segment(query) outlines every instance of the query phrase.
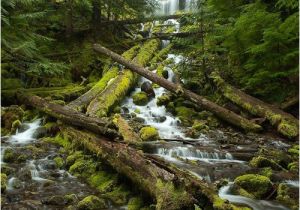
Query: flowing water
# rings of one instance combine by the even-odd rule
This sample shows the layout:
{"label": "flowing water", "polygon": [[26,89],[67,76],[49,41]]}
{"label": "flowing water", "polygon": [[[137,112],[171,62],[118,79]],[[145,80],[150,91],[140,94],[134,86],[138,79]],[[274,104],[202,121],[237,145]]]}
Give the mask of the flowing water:
{"label": "flowing water", "polygon": [[[189,171],[197,177],[210,183],[225,178],[231,180],[251,169],[245,161],[237,158],[225,149],[220,149],[221,145],[217,143],[215,136],[220,136],[225,139],[230,137],[226,136],[222,131],[215,130],[213,137],[203,134],[195,140],[185,135],[187,128],[180,126],[180,120],[175,116],[168,112],[164,106],[157,106],[157,98],[168,91],[160,87],[154,89],[155,97],[150,100],[147,105],[143,106],[135,105],[133,102],[132,95],[141,91],[140,85],[144,82],[150,81],[141,77],[139,83],[130,96],[123,101],[122,106],[126,111],[125,117],[132,113],[138,118],[142,119],[143,124],[155,127],[158,131],[161,139],[167,139],[178,140],[183,139],[187,141],[189,140],[197,144],[188,144],[180,142],[148,142],[144,151],[161,157],[179,167]],[[234,203],[245,205],[257,210],[265,210],[267,209],[282,210],[289,209],[276,202],[250,199],[245,197],[230,194],[230,188],[232,184],[230,184],[221,188],[219,192],[220,197],[228,200]],[[193,1],[168,0],[160,1],[160,8],[156,13],[162,15],[168,15],[173,14],[179,10],[189,11]],[[175,65],[181,62],[184,58],[182,55],[168,54],[167,59],[172,59]],[[163,22],[167,25],[174,24],[176,33],[180,32],[180,23],[173,19]],[[255,153],[250,151],[252,146],[250,141],[248,146],[238,144],[234,147],[236,151],[248,150],[252,153]],[[168,81],[174,82],[174,76],[172,64],[165,67],[168,72]],[[292,186],[298,186],[299,182],[294,180],[290,180],[285,182]],[[165,47],[171,42],[168,40],[162,40],[162,47]],[[286,147],[286,145],[281,145],[281,141],[277,141],[275,147]],[[157,20],[153,22],[157,25]],[[253,146],[257,149],[257,144]]]}
{"label": "flowing water", "polygon": [[[58,169],[53,159],[59,155],[59,148],[54,145],[39,141],[36,137],[40,127],[41,119],[38,119],[30,123],[23,123],[21,127],[24,127],[23,131],[17,131],[15,135],[2,137],[1,142],[1,170],[7,174],[7,185],[5,193],[2,193],[2,209],[62,209],[70,205],[57,197],[62,197],[66,195],[75,194],[76,200],[78,201],[89,195],[97,195],[96,191],[75,177],[67,172],[69,171]],[[20,157],[26,155],[27,159],[20,161],[11,161],[5,162],[3,159],[5,150],[12,150]],[[122,207],[114,207],[108,199],[107,201],[108,209],[125,209]],[[56,199],[51,201],[52,196],[56,196]],[[33,153],[38,150],[42,151],[37,154]]]}

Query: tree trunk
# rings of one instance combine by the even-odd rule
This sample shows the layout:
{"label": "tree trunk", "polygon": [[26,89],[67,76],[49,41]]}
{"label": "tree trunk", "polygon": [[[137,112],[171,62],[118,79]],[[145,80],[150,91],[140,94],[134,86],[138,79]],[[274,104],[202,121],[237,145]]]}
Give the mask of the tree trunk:
{"label": "tree trunk", "polygon": [[156,202],[156,209],[161,210],[194,209],[194,203],[195,204],[204,209],[212,209],[212,208],[221,210],[230,209],[234,209],[237,207],[225,202],[219,198],[214,187],[208,185],[187,172],[182,171],[170,165],[161,159],[160,158],[146,155],[142,152],[130,147],[126,144],[110,141],[102,137],[98,137],[93,134],[83,131],[79,131],[71,127],[64,127],[60,130],[67,138],[77,144],[82,145],[91,152],[96,154],[119,173],[124,175],[136,185],[139,189],[152,197]]}
{"label": "tree trunk", "polygon": [[258,131],[262,129],[261,126],[254,123],[238,115],[233,112],[222,107],[210,101],[203,97],[183,88],[179,85],[172,83],[165,79],[157,76],[157,75],[137,65],[132,62],[127,61],[119,55],[105,48],[98,44],[94,44],[93,49],[98,52],[103,53],[109,56],[114,60],[146,78],[170,91],[181,95],[192,102],[205,109],[213,113],[221,119],[229,123],[238,127],[242,128],[247,131]]}
{"label": "tree trunk", "polygon": [[[125,69],[101,92],[98,96],[93,99],[87,108],[87,114],[90,116],[94,116],[103,117],[107,116],[114,106],[118,103],[125,97],[128,92],[135,84],[137,80],[137,75],[131,71],[127,69]],[[136,62],[143,66],[146,66],[160,46],[160,40],[150,40],[144,44],[134,60]]]}
{"label": "tree trunk", "polygon": [[266,118],[271,124],[276,127],[278,132],[283,135],[289,138],[294,138],[298,136],[299,132],[298,128],[299,124],[298,120],[294,116],[279,109],[258,99],[251,96],[232,86],[228,84],[215,72],[211,75],[215,83],[224,96],[233,102],[240,106],[254,115]]}
{"label": "tree trunk", "polygon": [[[99,81],[88,91],[79,97],[75,100],[67,105],[75,110],[82,111],[83,107],[86,106],[104,90],[110,81],[118,76],[119,68],[118,66],[114,65],[111,69],[107,71]],[[130,60],[134,58],[137,53],[139,49],[139,46],[135,46],[133,47],[122,54],[126,59]]]}
{"label": "tree trunk", "polygon": [[118,132],[115,129],[115,127],[111,121],[107,119],[103,118],[102,119],[98,118],[89,117],[84,114],[77,112],[66,106],[59,105],[57,104],[51,103],[37,96],[34,96],[22,93],[17,93],[17,97],[19,101],[25,104],[36,108],[37,109],[66,123],[74,126],[81,127],[98,134],[101,134],[108,137],[113,138],[118,136]]}

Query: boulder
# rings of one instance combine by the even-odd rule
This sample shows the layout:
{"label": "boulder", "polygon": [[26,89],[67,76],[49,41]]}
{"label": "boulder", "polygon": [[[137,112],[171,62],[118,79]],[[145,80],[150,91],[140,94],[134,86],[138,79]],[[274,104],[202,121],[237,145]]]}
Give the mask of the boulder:
{"label": "boulder", "polygon": [[142,92],[135,93],[133,96],[133,102],[134,104],[143,106],[147,104],[149,100],[147,95],[146,93],[142,91]]}
{"label": "boulder", "polygon": [[152,85],[149,81],[145,81],[147,82],[142,83],[141,87],[141,91],[145,92],[147,95],[147,96],[151,98],[151,97],[155,97],[155,93],[153,89]]}
{"label": "boulder", "polygon": [[[265,198],[272,189],[272,183],[269,178],[261,175],[253,174],[247,174],[237,177],[234,181],[234,186],[238,188],[239,194],[243,194],[244,197],[247,193],[248,194],[250,195],[246,197],[252,197],[253,199],[252,194],[256,199],[261,199]],[[240,192],[245,192],[243,193]]]}
{"label": "boulder", "polygon": [[98,196],[91,195],[84,198],[84,199],[80,201],[77,205],[78,210],[95,210],[106,209],[107,207],[104,200],[97,197]]}
{"label": "boulder", "polygon": [[151,141],[159,139],[159,135],[157,129],[153,127],[149,126],[145,127],[143,127],[140,131],[140,136],[143,141]]}

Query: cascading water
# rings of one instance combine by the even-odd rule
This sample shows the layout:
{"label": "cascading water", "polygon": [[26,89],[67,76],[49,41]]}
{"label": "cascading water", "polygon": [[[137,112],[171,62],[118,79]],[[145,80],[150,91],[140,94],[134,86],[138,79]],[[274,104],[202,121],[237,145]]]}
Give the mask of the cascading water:
{"label": "cascading water", "polygon": [[11,136],[10,138],[10,142],[14,144],[25,144],[35,140],[34,136],[33,136],[36,130],[40,127],[41,119],[38,119],[31,123],[24,123],[29,127],[28,129],[24,131],[19,133],[17,129],[17,131],[16,134]]}
{"label": "cascading water", "polygon": [[189,11],[192,9],[192,5],[197,1],[193,0],[160,0],[159,3],[159,8],[156,12],[156,14],[161,15],[171,15],[177,12],[178,11]]}
{"label": "cascading water", "polygon": [[220,188],[219,192],[219,196],[223,199],[225,199],[233,203],[241,204],[246,205],[250,207],[254,210],[264,210],[268,209],[277,210],[288,210],[290,209],[286,207],[279,204],[280,203],[270,201],[262,200],[257,200],[249,198],[243,196],[235,195],[230,194],[230,190],[233,184],[234,183],[229,183],[229,184]]}

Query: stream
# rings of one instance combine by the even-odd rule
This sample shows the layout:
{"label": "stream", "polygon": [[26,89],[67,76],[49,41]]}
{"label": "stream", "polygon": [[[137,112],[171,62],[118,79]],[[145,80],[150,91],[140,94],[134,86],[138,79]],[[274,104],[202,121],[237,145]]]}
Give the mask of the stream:
{"label": "stream", "polygon": [[[165,142],[156,141],[152,142],[146,142],[147,146],[145,152],[159,156],[181,168],[187,170],[200,179],[210,183],[223,179],[227,179],[231,181],[228,185],[224,186],[219,189],[219,196],[234,203],[250,207],[256,210],[263,210],[267,209],[274,210],[283,210],[290,209],[274,201],[260,200],[256,200],[245,197],[230,194],[230,189],[232,185],[232,181],[238,176],[250,169],[246,161],[238,155],[231,154],[229,150],[239,154],[247,150],[252,154],[258,150],[259,146],[252,143],[252,139],[257,137],[246,136],[242,134],[237,134],[231,130],[227,132],[219,130],[211,131],[207,134],[201,134],[199,138],[193,139],[185,135],[188,128],[180,126],[180,120],[175,116],[166,110],[165,106],[157,106],[157,98],[167,92],[163,87],[154,88],[155,96],[144,106],[137,105],[133,103],[132,95],[141,91],[141,85],[145,82],[152,82],[145,78],[140,78],[137,86],[127,98],[122,102],[122,108],[127,111],[123,113],[123,117],[130,121],[130,114],[134,114],[143,124],[155,127],[158,131],[161,139],[178,139],[191,140],[192,144],[186,144],[179,141]],[[166,0],[161,2],[161,6],[156,14],[170,15],[179,10],[190,11],[190,6],[192,1],[186,1],[185,6],[180,5],[178,0]],[[283,148],[290,146],[281,141],[262,137],[258,137],[263,139],[270,147]],[[237,136],[244,140],[236,143],[227,148],[223,148],[222,143],[232,137]],[[180,55],[168,54],[167,59],[172,59],[175,65],[181,62],[184,58]],[[180,23],[173,19],[169,19],[162,24],[173,24],[175,27],[175,33],[180,31]],[[174,82],[173,66],[171,64],[164,67],[168,72],[168,80]],[[288,180],[285,182],[294,187],[298,187],[299,182]],[[162,49],[171,42],[167,40],[162,40]],[[153,70],[154,74],[157,71]]]}
{"label": "stream", "polygon": [[[75,177],[71,175],[68,171],[60,169],[55,164],[54,158],[59,156],[59,147],[44,142],[40,142],[39,135],[40,137],[41,119],[37,119],[32,122],[28,122],[22,123],[21,131],[17,130],[15,135],[1,137],[1,168],[7,175],[7,185],[5,195],[2,199],[2,209],[62,209],[71,204],[70,198],[74,201],[78,201],[88,195],[97,195],[97,191]],[[18,155],[18,159],[13,161],[6,162],[3,160],[5,152],[8,152],[10,149],[13,153]],[[111,209],[125,209],[120,207],[115,207],[107,200],[107,206]],[[64,199],[67,195],[70,199]]]}

